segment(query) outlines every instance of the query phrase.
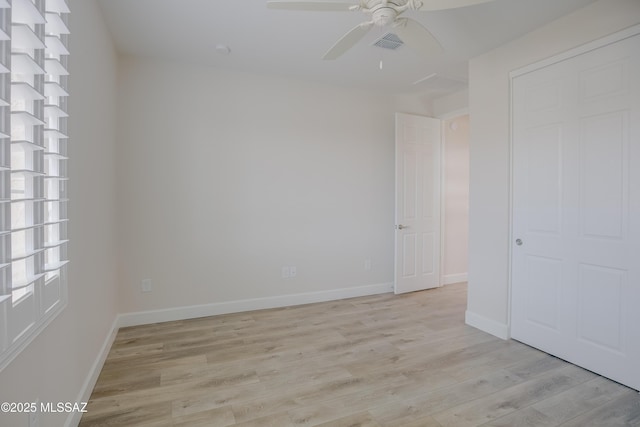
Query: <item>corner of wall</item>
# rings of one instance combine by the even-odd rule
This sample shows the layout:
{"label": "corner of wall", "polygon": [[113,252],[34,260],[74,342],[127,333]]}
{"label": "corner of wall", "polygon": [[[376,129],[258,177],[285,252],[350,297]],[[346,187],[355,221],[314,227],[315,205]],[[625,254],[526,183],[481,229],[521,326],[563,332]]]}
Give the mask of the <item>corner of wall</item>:
{"label": "corner of wall", "polygon": [[467,114],[469,110],[469,94],[468,88],[464,89],[433,100],[432,105],[432,110],[435,116],[442,119],[447,119]]}
{"label": "corner of wall", "polygon": [[509,325],[505,324],[496,321],[467,310],[465,313],[465,323],[482,331],[488,333],[504,340],[510,339]]}

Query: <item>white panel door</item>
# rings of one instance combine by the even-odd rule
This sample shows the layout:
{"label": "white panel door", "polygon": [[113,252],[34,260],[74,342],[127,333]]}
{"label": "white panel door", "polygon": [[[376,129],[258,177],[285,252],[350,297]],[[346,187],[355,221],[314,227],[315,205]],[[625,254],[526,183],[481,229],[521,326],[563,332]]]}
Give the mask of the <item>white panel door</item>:
{"label": "white panel door", "polygon": [[439,119],[397,113],[396,118],[396,225],[395,248],[395,293],[411,292],[440,286],[440,205],[441,123]]}
{"label": "white panel door", "polygon": [[640,34],[513,78],[513,217],[511,334],[514,338],[634,388],[640,390]]}

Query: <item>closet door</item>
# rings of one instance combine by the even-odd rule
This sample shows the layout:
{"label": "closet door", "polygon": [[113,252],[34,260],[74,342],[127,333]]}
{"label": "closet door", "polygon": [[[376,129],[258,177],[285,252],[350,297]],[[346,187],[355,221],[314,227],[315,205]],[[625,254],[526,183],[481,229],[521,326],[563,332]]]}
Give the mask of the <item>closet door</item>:
{"label": "closet door", "polygon": [[640,389],[640,219],[640,77],[640,35],[636,35],[515,77],[512,82],[513,144],[513,197],[512,296],[511,335],[516,339],[634,388]]}

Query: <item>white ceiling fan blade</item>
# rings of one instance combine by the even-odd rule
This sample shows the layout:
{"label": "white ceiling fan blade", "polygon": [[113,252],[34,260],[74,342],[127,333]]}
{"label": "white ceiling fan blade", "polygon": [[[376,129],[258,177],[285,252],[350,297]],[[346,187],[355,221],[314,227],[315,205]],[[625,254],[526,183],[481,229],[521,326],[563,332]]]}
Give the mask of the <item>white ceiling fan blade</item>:
{"label": "white ceiling fan blade", "polygon": [[365,22],[355,27],[347,33],[326,52],[323,59],[328,60],[332,60],[339,57],[352,47],[365,36],[374,24],[373,22]]}
{"label": "white ceiling fan blade", "polygon": [[423,5],[416,10],[425,11],[434,11],[441,10],[452,9],[476,5],[489,2],[495,0],[423,0]]}
{"label": "white ceiling fan blade", "polygon": [[396,19],[396,23],[394,30],[404,43],[420,55],[428,57],[442,52],[443,49],[438,41],[426,28],[416,21],[408,18]]}
{"label": "white ceiling fan blade", "polygon": [[267,1],[267,8],[272,9],[297,10],[306,11],[349,11],[353,4],[340,2],[315,2],[293,1]]}

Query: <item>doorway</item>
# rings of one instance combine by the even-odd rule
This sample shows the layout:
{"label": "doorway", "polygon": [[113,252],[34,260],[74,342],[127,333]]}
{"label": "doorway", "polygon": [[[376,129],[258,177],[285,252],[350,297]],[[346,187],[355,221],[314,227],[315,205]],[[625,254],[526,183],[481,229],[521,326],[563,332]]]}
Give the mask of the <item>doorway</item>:
{"label": "doorway", "polygon": [[426,289],[467,281],[468,251],[469,177],[469,116],[464,110],[441,119],[404,114],[396,114],[396,233],[395,292],[400,293]]}
{"label": "doorway", "polygon": [[469,114],[462,114],[443,119],[443,173],[442,196],[442,255],[441,272],[443,285],[466,282],[468,278],[468,234],[469,212],[469,151],[470,147],[469,122]]}

